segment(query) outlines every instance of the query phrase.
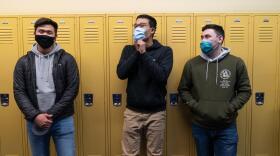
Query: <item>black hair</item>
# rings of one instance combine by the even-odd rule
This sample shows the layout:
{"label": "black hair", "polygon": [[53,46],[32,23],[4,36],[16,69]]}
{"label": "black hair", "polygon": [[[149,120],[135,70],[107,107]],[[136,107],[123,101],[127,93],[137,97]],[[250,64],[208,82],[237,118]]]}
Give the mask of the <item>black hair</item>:
{"label": "black hair", "polygon": [[225,33],[223,27],[219,25],[215,24],[209,24],[205,25],[203,28],[202,26],[202,31],[205,31],[207,29],[213,29],[218,35],[223,36],[223,40],[225,37]]}
{"label": "black hair", "polygon": [[35,33],[36,31],[39,26],[46,25],[52,25],[54,28],[56,36],[57,34],[58,24],[56,22],[49,18],[41,17],[43,18],[40,18],[35,22],[34,27]]}
{"label": "black hair", "polygon": [[136,19],[136,20],[140,18],[148,19],[149,21],[149,23],[150,27],[154,29],[155,31],[157,27],[157,22],[155,18],[149,15],[145,14],[140,14],[142,15],[138,15]]}

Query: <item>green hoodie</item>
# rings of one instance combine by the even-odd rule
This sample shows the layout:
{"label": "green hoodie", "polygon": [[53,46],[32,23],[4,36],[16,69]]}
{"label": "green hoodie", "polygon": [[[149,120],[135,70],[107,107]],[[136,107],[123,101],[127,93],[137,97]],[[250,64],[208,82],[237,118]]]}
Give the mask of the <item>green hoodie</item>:
{"label": "green hoodie", "polygon": [[178,91],[183,103],[187,104],[190,108],[193,115],[192,122],[206,128],[215,129],[225,128],[226,127],[236,120],[237,112],[249,99],[251,95],[251,87],[246,67],[242,59],[229,54],[230,49],[222,48],[222,51],[220,55],[213,59],[208,58],[207,56],[202,54],[188,61],[185,65],[179,86]]}

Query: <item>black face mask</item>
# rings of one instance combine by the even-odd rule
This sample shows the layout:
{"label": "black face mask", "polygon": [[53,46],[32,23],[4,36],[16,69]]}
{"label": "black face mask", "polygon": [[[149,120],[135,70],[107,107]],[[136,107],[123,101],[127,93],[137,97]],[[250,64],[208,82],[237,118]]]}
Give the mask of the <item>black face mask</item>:
{"label": "black face mask", "polygon": [[35,35],[35,39],[40,46],[44,49],[50,48],[53,44],[54,42],[55,37],[51,37],[46,35]]}

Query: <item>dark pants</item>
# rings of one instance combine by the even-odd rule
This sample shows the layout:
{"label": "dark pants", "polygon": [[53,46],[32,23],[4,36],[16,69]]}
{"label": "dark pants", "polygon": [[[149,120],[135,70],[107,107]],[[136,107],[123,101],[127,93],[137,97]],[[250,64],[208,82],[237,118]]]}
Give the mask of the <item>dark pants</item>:
{"label": "dark pants", "polygon": [[201,127],[195,124],[192,124],[192,133],[195,140],[197,153],[197,156],[236,156],[237,152],[238,135],[237,132],[236,123],[234,122],[228,127],[224,129],[216,130],[212,130]]}

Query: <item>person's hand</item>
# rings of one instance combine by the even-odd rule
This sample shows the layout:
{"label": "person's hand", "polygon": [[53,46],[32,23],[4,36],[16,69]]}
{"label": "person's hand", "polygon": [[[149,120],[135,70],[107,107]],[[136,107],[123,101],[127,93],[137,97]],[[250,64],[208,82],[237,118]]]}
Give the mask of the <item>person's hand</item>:
{"label": "person's hand", "polygon": [[39,127],[48,128],[50,127],[53,121],[52,120],[52,115],[46,113],[42,113],[42,114],[37,115],[35,119],[34,120],[35,122]]}
{"label": "person's hand", "polygon": [[146,52],[146,42],[143,41],[143,40],[139,40],[135,42],[135,46],[137,51],[139,51],[140,54],[142,54]]}

